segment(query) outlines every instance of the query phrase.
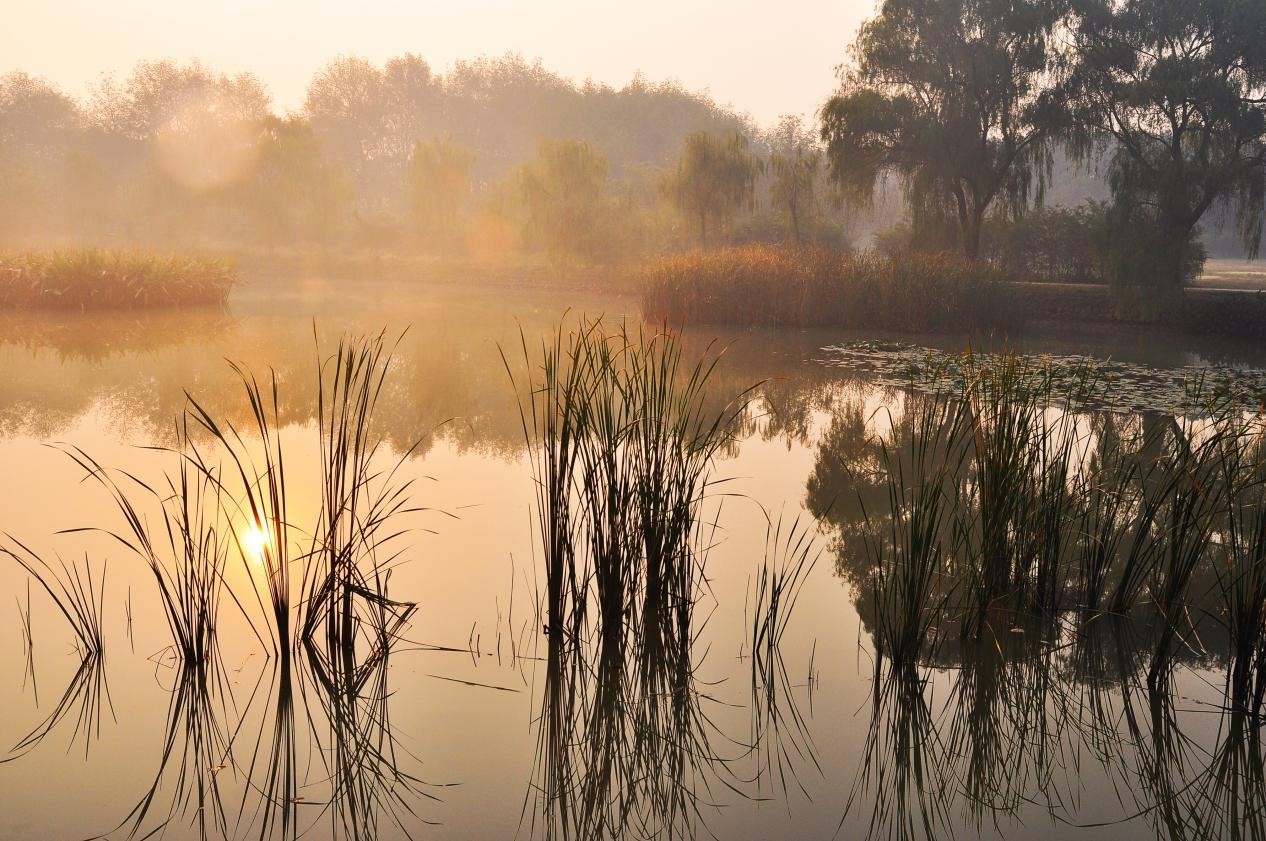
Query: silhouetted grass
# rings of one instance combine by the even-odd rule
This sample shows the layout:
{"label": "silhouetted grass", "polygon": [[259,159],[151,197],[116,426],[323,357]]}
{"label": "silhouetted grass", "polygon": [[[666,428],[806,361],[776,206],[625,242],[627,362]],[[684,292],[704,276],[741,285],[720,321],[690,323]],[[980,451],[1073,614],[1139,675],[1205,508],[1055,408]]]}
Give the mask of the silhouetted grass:
{"label": "silhouetted grass", "polygon": [[[109,471],[82,449],[69,447],[64,451],[109,494],[126,525],[121,531],[81,528],[67,531],[102,531],[146,562],[154,578],[177,655],[188,663],[202,663],[215,659],[216,629],[232,530],[218,470],[200,462],[200,455],[189,438],[187,415],[176,428],[181,446],[171,454],[177,459],[176,469],[165,476],[166,487],[158,490],[127,472]],[[158,507],[160,527],[155,527],[149,513],[151,507]]]}
{"label": "silhouetted grass", "polygon": [[704,567],[713,529],[704,514],[714,456],[727,443],[746,404],[747,392],[717,402],[708,391],[719,357],[710,347],[697,358],[686,359],[679,336],[583,319],[543,340],[538,355],[520,338],[526,378],[502,355],[516,389],[537,488],[537,512],[546,570],[547,669],[534,788],[546,837],[576,838],[688,836],[701,821],[708,783],[722,766],[710,745],[711,727],[695,683],[696,604],[705,588]]}
{"label": "silhouetted grass", "polygon": [[874,595],[876,649],[900,664],[934,655],[955,627],[962,639],[997,643],[1016,633],[1055,639],[1069,615],[1086,628],[1105,612],[1136,619],[1152,647],[1149,680],[1162,683],[1178,651],[1201,649],[1200,623],[1218,623],[1227,630],[1233,699],[1259,711],[1266,651],[1261,618],[1266,615],[1266,557],[1261,495],[1266,472],[1260,416],[1250,416],[1207,395],[1198,414],[1182,416],[1148,413],[1135,419],[1099,408],[1109,395],[1089,365],[1061,371],[1008,354],[992,356],[967,353],[946,368],[931,367],[904,400],[904,417],[889,426],[906,431],[891,445],[880,437],[878,473],[889,489],[885,511],[865,512],[870,592]]}
{"label": "silhouetted grass", "polygon": [[644,268],[641,282],[643,315],[654,322],[665,318],[675,323],[780,326],[884,327],[913,330],[967,330],[1018,326],[1024,320],[1010,287],[995,269],[946,254],[858,255],[819,249],[792,249],[770,246],[747,246],[711,251],[697,251],[660,258]]}
{"label": "silhouetted grass", "polygon": [[800,777],[800,768],[812,765],[820,774],[821,768],[807,722],[793,693],[793,686],[782,655],[781,643],[806,580],[818,559],[813,530],[797,521],[785,526],[781,515],[778,520],[767,522],[766,555],[756,578],[749,602],[751,613],[752,745],[757,760],[756,779],[758,797],[766,776],[776,781],[785,800],[792,784],[808,796]]}
{"label": "silhouetted grass", "polygon": [[202,256],[172,254],[167,256],[133,251],[74,250],[0,255],[0,308],[30,308],[67,310],[128,309],[225,304],[231,289],[238,281],[236,271],[228,261]]}

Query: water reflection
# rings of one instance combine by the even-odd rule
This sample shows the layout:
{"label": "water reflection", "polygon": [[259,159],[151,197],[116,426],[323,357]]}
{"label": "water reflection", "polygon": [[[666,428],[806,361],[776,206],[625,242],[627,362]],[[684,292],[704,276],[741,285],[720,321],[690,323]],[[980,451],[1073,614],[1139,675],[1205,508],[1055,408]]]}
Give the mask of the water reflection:
{"label": "water reflection", "polygon": [[[366,597],[351,587],[323,597],[318,630],[266,661],[249,625],[265,621],[251,598],[225,600],[210,657],[147,656],[169,630],[155,600],[137,592],[137,658],[110,656],[114,690],[124,687],[133,716],[113,721],[103,658],[71,658],[67,696],[44,697],[60,672],[47,602],[35,604],[43,707],[30,714],[14,705],[9,791],[26,829],[0,823],[0,834],[85,836],[64,812],[116,837],[275,838],[512,837],[582,838],[844,836],[938,838],[959,835],[1215,838],[1264,836],[1260,720],[1247,713],[1262,688],[1250,654],[1236,654],[1234,622],[1198,600],[1189,603],[1199,633],[1175,641],[1169,680],[1150,688],[1146,678],[1163,632],[1156,619],[1073,610],[1070,600],[1049,598],[1038,616],[1010,617],[981,639],[952,632],[910,664],[875,656],[879,606],[866,542],[894,526],[887,467],[913,472],[919,398],[813,361],[838,335],[757,331],[733,334],[699,410],[715,416],[740,391],[762,380],[715,454],[729,483],[686,495],[690,541],[663,543],[637,524],[643,508],[591,500],[612,529],[567,533],[587,550],[618,533],[639,571],[604,598],[590,580],[586,623],[577,625],[545,599],[514,639],[511,667],[451,643],[506,603],[503,572],[509,555],[525,580],[544,587],[547,555],[529,543],[530,451],[497,345],[548,332],[566,302],[517,292],[400,294],[398,290],[313,307],[255,301],[228,315],[118,324],[86,317],[81,328],[15,324],[0,349],[0,446],[36,490],[10,491],[13,525],[50,533],[101,515],[101,500],[85,501],[81,474],[55,473],[38,442],[112,439],[186,447],[170,422],[184,410],[187,386],[210,416],[245,430],[254,420],[224,356],[261,371],[274,365],[281,388],[274,417],[298,497],[289,544],[309,553],[324,480],[318,470],[322,418],[312,352],[346,330],[414,327],[400,346],[373,416],[373,439],[384,442],[376,468],[401,462],[426,504],[455,510],[433,544],[423,531],[437,522],[416,516],[399,529],[418,562]],[[1061,534],[1117,539],[1111,525],[1137,513],[1156,439],[1174,440],[1173,416],[1098,416],[1084,425],[1097,497]],[[832,563],[810,568],[796,586],[797,541],[772,540],[757,506],[727,498],[733,491],[778,512],[802,500],[831,541]],[[1235,558],[1252,559],[1258,502],[1246,495],[1234,521],[1209,541]],[[177,539],[206,533],[165,484],[143,508],[151,531],[162,530],[165,504]],[[51,807],[34,795],[79,772],[106,806]],[[95,547],[92,562],[108,556],[117,594],[106,594],[104,624],[120,621],[121,590],[143,580],[121,552]],[[647,502],[650,522],[672,520],[645,491],[664,479],[641,466],[616,482],[616,499]],[[238,541],[228,539],[210,552],[235,595],[251,593]],[[158,455],[108,449],[111,463],[149,480]],[[682,559],[671,587],[648,586],[649,556]],[[1200,593],[1231,583],[1207,564],[1191,577]],[[1103,453],[1129,450],[1133,467],[1103,470]],[[419,657],[447,657],[439,689]],[[799,617],[784,634],[772,591]],[[591,311],[626,312],[630,304],[597,296]],[[1255,604],[1256,578],[1242,577],[1243,605]],[[299,595],[290,604],[299,630],[308,605]],[[1112,601],[1117,577],[1089,589]],[[22,594],[23,582],[5,571],[4,592]],[[687,358],[712,338],[685,336]],[[194,426],[191,444],[206,452],[209,438]],[[1034,585],[1033,591],[1071,595],[1072,587]],[[1247,639],[1253,613],[1245,609],[1238,634]],[[73,762],[57,755],[68,740],[76,748]],[[822,545],[805,518],[806,543]],[[231,527],[249,544],[242,516]],[[282,552],[265,538],[258,554]]]}

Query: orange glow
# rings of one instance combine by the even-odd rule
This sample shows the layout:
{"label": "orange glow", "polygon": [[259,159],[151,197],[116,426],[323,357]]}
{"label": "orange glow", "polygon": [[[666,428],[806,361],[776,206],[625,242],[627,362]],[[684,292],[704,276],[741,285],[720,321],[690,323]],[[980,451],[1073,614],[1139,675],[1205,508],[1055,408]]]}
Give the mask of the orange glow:
{"label": "orange glow", "polygon": [[271,546],[271,537],[265,530],[252,523],[242,530],[239,539],[239,544],[244,557],[253,563],[262,566]]}

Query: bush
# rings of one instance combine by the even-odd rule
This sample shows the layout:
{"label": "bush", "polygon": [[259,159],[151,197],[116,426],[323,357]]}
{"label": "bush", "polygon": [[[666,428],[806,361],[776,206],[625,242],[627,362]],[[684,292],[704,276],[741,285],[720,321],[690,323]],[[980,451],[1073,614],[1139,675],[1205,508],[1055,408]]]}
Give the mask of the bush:
{"label": "bush", "polygon": [[1006,274],[1010,280],[1037,282],[1102,283],[1105,279],[1102,253],[1107,227],[1107,209],[1102,203],[1090,202],[1075,208],[1060,207],[1035,209],[1014,220],[995,218],[989,221],[984,232],[986,258]]}
{"label": "bush", "polygon": [[84,250],[80,251],[28,252],[0,256],[0,309],[34,308],[47,309],[140,309],[173,306],[224,305],[231,289],[238,281],[237,271],[228,261],[200,256],[161,256],[142,252]]}
{"label": "bush", "polygon": [[690,323],[784,326],[882,327],[920,331],[985,329],[1018,325],[1022,320],[1012,292],[997,269],[944,254],[851,255],[826,249],[800,249],[765,246],[746,246],[712,251],[697,251],[660,258],[644,268],[641,280],[643,314],[648,319]]}

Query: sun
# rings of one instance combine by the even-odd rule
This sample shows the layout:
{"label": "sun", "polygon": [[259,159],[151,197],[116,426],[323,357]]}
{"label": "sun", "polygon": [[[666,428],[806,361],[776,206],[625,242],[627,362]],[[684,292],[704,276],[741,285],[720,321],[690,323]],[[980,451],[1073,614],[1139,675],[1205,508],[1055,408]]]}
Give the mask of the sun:
{"label": "sun", "polygon": [[240,534],[239,543],[245,557],[256,564],[262,564],[266,554],[271,544],[271,540],[269,534],[259,526],[252,524],[245,527]]}

